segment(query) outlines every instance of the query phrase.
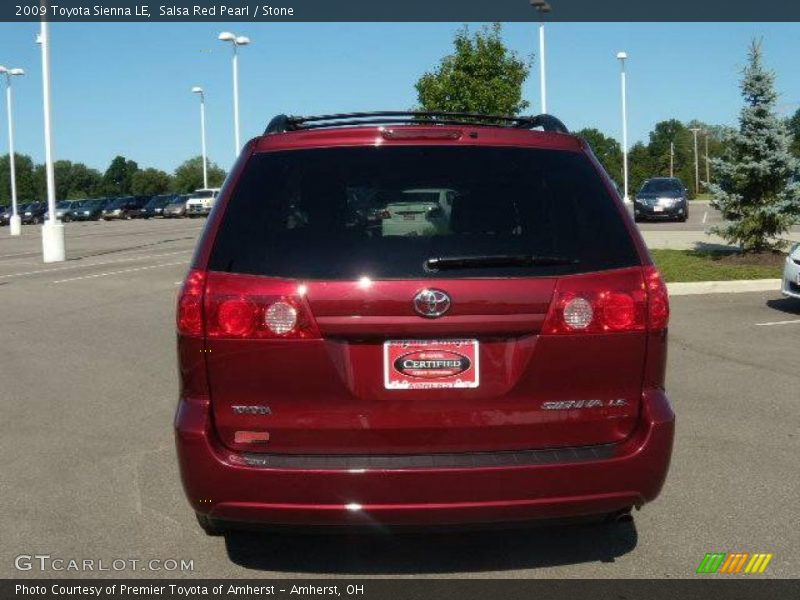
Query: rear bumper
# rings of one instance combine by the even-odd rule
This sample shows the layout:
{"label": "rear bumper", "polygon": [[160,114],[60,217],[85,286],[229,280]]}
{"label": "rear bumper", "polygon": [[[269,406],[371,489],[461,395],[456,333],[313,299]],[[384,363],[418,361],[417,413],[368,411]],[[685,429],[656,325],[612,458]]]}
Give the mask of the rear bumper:
{"label": "rear bumper", "polygon": [[208,400],[181,399],[175,419],[177,453],[184,489],[194,510],[215,519],[277,525],[313,526],[334,525],[450,525],[524,521],[607,513],[644,504],[656,498],[664,482],[671,457],[675,417],[665,393],[660,390],[650,390],[644,394],[639,427],[624,443],[616,444],[610,456],[592,460],[549,462],[542,464],[467,467],[383,468],[279,468],[247,465],[244,456],[221,447],[210,424]]}
{"label": "rear bumper", "polygon": [[683,205],[678,205],[671,207],[665,207],[662,211],[656,212],[653,207],[638,204],[634,204],[634,210],[635,216],[640,219],[650,219],[654,220],[663,219],[671,219],[682,218],[687,211],[685,211]]}

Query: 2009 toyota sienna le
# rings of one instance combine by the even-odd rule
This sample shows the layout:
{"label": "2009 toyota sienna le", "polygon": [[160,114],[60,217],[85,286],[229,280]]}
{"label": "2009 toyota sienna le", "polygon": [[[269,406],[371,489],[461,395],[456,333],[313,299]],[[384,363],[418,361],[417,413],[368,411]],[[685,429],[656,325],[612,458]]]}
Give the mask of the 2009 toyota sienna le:
{"label": "2009 toyota sienna le", "polygon": [[177,303],[180,397],[175,422],[178,458],[185,492],[203,527],[211,534],[237,524],[308,526],[407,525],[423,526],[511,523],[558,517],[625,514],[656,498],[663,484],[671,456],[675,417],[664,390],[669,306],[666,288],[614,186],[585,143],[553,117],[479,117],[475,115],[386,112],[299,118],[280,116],[245,147],[226,182],[203,233]]}

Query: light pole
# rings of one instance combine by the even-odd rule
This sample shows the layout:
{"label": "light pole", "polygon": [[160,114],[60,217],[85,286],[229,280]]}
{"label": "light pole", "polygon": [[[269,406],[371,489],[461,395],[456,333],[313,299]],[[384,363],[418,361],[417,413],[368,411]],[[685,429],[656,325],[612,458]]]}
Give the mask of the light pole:
{"label": "light pole", "polygon": [[540,104],[542,113],[547,113],[546,90],[546,76],[545,53],[545,42],[544,19],[544,14],[551,12],[551,6],[544,0],[530,0],[530,4],[537,12],[539,16],[539,52],[540,58],[539,62],[540,72]]}
{"label": "light pole", "polygon": [[620,61],[621,69],[621,100],[622,122],[622,133],[623,167],[624,189],[624,202],[630,205],[629,190],[628,167],[628,150],[626,88],[626,77],[625,62],[628,57],[626,52],[622,51],[617,53],[616,57]]}
{"label": "light pole", "polygon": [[674,142],[670,142],[670,178],[674,177]]}
{"label": "light pole", "polygon": [[192,93],[198,94],[200,98],[200,112],[201,134],[201,148],[203,172],[203,185],[204,189],[208,189],[207,161],[206,148],[205,116],[205,104],[204,91],[202,87],[196,86],[191,89]]}
{"label": "light pole", "polygon": [[708,130],[704,131],[705,137],[705,155],[706,177],[706,185],[710,185],[710,169],[708,151],[708,140],[709,134]]}
{"label": "light pole", "polygon": [[12,213],[9,223],[11,236],[19,236],[21,232],[21,219],[17,211],[17,195],[15,165],[14,134],[12,111],[12,77],[24,75],[24,70],[20,68],[13,68],[9,69],[0,65],[0,74],[5,75],[6,83],[6,96],[8,125],[9,157],[11,188]]}
{"label": "light pole", "polygon": [[698,149],[698,145],[697,134],[702,130],[699,128],[690,128],[693,134],[694,150],[695,176],[695,195],[699,194],[699,168]]}
{"label": "light pole", "polygon": [[41,29],[38,40],[41,46],[42,60],[43,94],[44,127],[45,147],[45,163],[47,186],[49,217],[42,226],[42,237],[43,259],[44,263],[65,261],[64,225],[58,220],[55,205],[55,186],[52,147],[51,102],[50,71],[49,24],[44,17],[41,23]]}
{"label": "light pole", "polygon": [[250,39],[245,36],[237,36],[230,32],[223,32],[219,34],[218,39],[224,42],[231,42],[233,49],[232,69],[233,71],[233,91],[234,113],[235,152],[237,158],[241,148],[240,139],[239,114],[238,66],[238,47],[250,44]]}

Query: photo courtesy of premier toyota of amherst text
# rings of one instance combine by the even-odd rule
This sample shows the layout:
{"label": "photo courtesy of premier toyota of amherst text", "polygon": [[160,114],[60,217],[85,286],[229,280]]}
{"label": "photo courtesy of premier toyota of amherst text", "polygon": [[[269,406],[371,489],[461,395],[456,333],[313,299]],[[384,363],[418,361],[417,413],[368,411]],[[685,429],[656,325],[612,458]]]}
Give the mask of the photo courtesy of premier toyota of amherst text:
{"label": "photo courtesy of premier toyota of amherst text", "polygon": [[712,1],[651,6],[627,1],[514,0],[387,4],[361,0],[150,4],[64,0],[0,6],[0,490],[0,598],[486,598],[732,598],[789,597],[800,575],[800,478],[795,464],[800,446],[800,87],[800,9],[786,5]]}

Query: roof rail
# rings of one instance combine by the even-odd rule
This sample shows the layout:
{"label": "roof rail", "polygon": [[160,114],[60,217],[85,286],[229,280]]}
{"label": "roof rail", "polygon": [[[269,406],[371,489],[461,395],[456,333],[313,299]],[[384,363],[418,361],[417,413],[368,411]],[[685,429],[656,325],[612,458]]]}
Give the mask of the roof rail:
{"label": "roof rail", "polygon": [[520,129],[531,129],[540,127],[546,132],[569,133],[567,127],[557,118],[548,114],[531,116],[487,115],[476,113],[432,111],[378,111],[376,112],[362,112],[309,116],[296,116],[278,115],[269,122],[264,134],[269,134],[334,127],[380,125],[408,125],[429,124],[504,127]]}

